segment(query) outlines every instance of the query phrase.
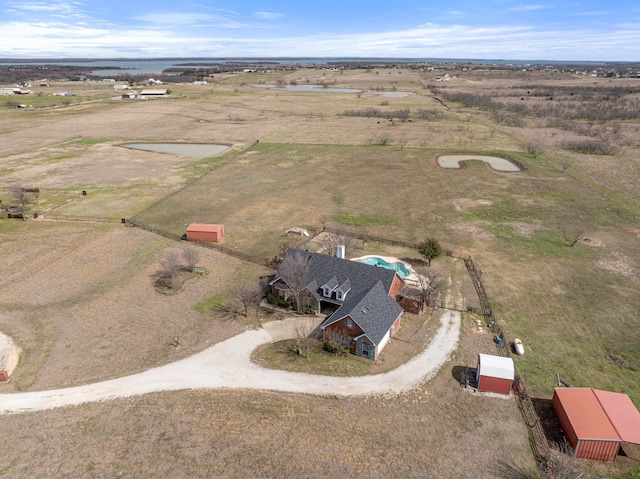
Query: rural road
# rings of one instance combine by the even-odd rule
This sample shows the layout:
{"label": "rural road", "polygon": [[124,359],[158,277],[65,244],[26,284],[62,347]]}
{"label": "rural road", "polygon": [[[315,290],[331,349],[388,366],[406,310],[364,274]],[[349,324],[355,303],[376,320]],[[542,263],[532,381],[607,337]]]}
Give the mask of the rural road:
{"label": "rural road", "polygon": [[111,380],[82,386],[54,390],[6,394],[0,394],[0,414],[21,413],[146,394],[152,392],[191,389],[222,388],[253,389],[324,395],[351,396],[401,392],[410,389],[423,380],[431,378],[446,362],[459,341],[461,317],[458,312],[444,311],[441,316],[441,325],[428,347],[412,360],[389,372],[373,376],[353,377],[332,377],[265,369],[249,361],[251,352],[262,344],[294,336],[294,326],[299,319],[294,318],[264,324],[263,329],[248,331],[221,342],[193,356],[140,373]]}

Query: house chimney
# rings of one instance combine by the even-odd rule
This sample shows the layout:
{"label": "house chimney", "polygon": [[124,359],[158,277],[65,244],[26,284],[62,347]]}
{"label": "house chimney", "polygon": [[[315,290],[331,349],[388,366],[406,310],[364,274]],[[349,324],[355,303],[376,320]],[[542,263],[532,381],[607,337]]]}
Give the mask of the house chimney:
{"label": "house chimney", "polygon": [[340,244],[340,245],[337,246],[336,256],[341,259],[345,259],[345,245]]}

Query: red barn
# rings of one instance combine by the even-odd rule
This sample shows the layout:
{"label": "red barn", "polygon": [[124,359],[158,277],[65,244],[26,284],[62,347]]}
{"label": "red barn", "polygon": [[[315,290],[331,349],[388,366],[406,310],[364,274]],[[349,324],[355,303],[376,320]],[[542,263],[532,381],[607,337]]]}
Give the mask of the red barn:
{"label": "red barn", "polygon": [[566,438],[574,453],[574,457],[597,460],[610,461],[615,460],[619,450],[621,442],[640,443],[640,414],[626,394],[615,393],[587,388],[556,388],[552,401],[553,408]]}
{"label": "red barn", "polygon": [[476,379],[479,391],[492,392],[507,395],[509,395],[515,375],[515,367],[512,358],[506,357],[483,354],[478,354],[478,363]]}
{"label": "red barn", "polygon": [[224,235],[224,225],[218,224],[201,224],[195,223],[189,225],[187,229],[187,241],[213,242],[220,242]]}

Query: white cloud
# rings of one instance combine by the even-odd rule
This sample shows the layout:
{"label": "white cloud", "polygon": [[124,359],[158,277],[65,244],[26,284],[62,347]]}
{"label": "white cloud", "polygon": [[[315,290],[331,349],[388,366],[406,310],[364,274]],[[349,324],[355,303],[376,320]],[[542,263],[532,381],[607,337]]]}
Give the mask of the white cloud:
{"label": "white cloud", "polygon": [[271,20],[283,17],[283,14],[265,11],[257,11],[252,14],[253,17],[265,20]]}
{"label": "white cloud", "polygon": [[225,26],[231,28],[237,28],[243,25],[236,22],[229,17],[215,14],[197,13],[193,13],[187,12],[183,13],[177,12],[151,12],[133,17],[133,19],[147,23],[157,25],[165,28],[169,26]]}
{"label": "white cloud", "polygon": [[18,11],[40,12],[53,13],[77,13],[82,5],[76,2],[24,2],[22,3],[16,3],[8,4],[13,10]]}
{"label": "white cloud", "polygon": [[516,12],[531,11],[541,10],[551,8],[550,6],[546,5],[540,5],[526,4],[524,5],[520,5],[509,8],[508,11]]}
{"label": "white cloud", "polygon": [[226,30],[222,36],[220,30],[212,29],[205,34],[193,31],[193,22],[214,21],[207,14],[204,19],[187,15],[180,18],[173,17],[174,22],[185,26],[181,30],[168,28],[167,17],[162,17],[162,21],[150,22],[147,28],[131,28],[112,25],[53,23],[0,22],[0,49],[6,57],[61,57],[206,56],[336,56],[434,58],[452,58],[545,60],[637,60],[640,42],[640,29],[633,25],[603,31],[598,29],[542,30],[529,26],[515,26],[477,27],[466,25],[444,25],[430,24],[408,30],[335,35],[326,33],[294,36],[272,35],[268,38],[260,37],[255,30]]}
{"label": "white cloud", "polygon": [[570,16],[585,17],[594,17],[606,15],[610,13],[611,12],[603,11],[586,11],[582,12],[578,12],[569,14]]}

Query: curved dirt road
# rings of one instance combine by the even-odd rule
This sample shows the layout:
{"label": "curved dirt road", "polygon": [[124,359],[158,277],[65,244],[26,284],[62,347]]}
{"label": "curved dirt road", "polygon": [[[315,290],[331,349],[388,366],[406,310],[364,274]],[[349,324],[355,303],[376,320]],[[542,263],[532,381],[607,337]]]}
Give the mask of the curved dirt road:
{"label": "curved dirt road", "polygon": [[322,395],[327,394],[344,396],[378,394],[390,392],[397,393],[410,389],[418,383],[433,376],[448,359],[458,342],[461,318],[459,312],[445,311],[441,316],[441,326],[429,345],[424,351],[407,363],[387,373],[372,376],[354,377],[330,377],[265,369],[250,361],[250,354],[259,345],[293,336],[293,326],[298,320],[294,318],[265,324],[263,329],[248,331],[217,344],[191,357],[137,374],[102,382],[76,387],[45,391],[7,394],[0,395],[0,414],[28,412],[138,395],[159,391],[190,389],[223,388],[257,389]]}

